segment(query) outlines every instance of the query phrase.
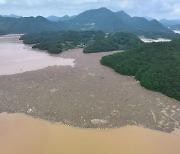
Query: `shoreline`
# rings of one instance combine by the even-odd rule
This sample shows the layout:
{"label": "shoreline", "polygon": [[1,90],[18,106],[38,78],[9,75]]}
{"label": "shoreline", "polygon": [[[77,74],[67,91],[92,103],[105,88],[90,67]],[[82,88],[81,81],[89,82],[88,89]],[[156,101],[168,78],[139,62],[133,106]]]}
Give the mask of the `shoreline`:
{"label": "shoreline", "polygon": [[139,82],[132,77],[123,76],[116,73],[112,70],[100,64],[99,61],[101,57],[112,53],[114,52],[106,53],[101,53],[83,54],[81,49],[74,49],[72,50],[66,51],[59,55],[63,58],[70,58],[75,59],[76,66],[74,68],[68,67],[50,67],[40,70],[33,71],[20,74],[16,74],[8,76],[0,76],[0,85],[2,88],[0,91],[0,113],[4,112],[13,113],[23,113],[30,116],[53,122],[60,122],[67,125],[83,128],[119,128],[128,125],[140,125],[144,127],[165,132],[171,132],[176,128],[180,128],[179,124],[180,114],[180,103],[177,101],[159,93],[150,91],[140,86]]}
{"label": "shoreline", "polygon": [[0,112],[0,116],[4,116],[2,115],[9,116],[13,116],[11,117],[17,116],[25,118],[33,119],[33,120],[41,122],[54,126],[63,126],[68,127],[73,129],[82,130],[99,131],[97,130],[105,131],[109,131],[113,130],[122,129],[128,127],[135,127],[144,129],[159,133],[170,134],[168,135],[179,136],[180,138],[180,128],[178,129],[177,127],[174,131],[170,132],[164,132],[159,130],[151,129],[142,125],[125,125],[120,127],[106,128],[88,128],[78,127],[62,123],[63,122],[58,122],[46,120],[39,117],[34,117],[25,113],[12,113],[2,112],[1,114]]}

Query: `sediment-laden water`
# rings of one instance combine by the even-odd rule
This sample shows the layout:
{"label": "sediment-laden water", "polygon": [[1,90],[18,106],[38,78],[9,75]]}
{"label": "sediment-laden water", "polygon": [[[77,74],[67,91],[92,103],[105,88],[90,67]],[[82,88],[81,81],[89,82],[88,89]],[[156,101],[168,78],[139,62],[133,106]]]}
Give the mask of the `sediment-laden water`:
{"label": "sediment-laden water", "polygon": [[128,154],[180,154],[180,137],[173,135],[151,130],[133,126],[127,126],[122,128],[116,129],[102,130],[86,129],[82,129],[74,128],[57,124],[52,124],[38,119],[34,119],[30,117],[25,116],[21,114],[13,114],[11,115],[4,113],[0,115],[0,153],[3,154],[94,154],[121,154],[119,153]]}
{"label": "sediment-laden water", "polygon": [[4,36],[1,36],[0,39],[0,75],[8,75],[26,72],[45,68],[49,66],[72,66],[72,68],[75,64],[73,59],[66,59],[47,54],[47,53],[34,50],[32,50],[31,46],[24,45],[22,42],[18,41],[19,35],[8,35]]}
{"label": "sediment-laden water", "polygon": [[[115,128],[130,125],[141,125],[145,127],[166,132],[171,132],[180,127],[180,103],[177,101],[159,93],[147,90],[140,86],[139,82],[132,77],[123,76],[116,73],[112,70],[100,64],[101,57],[112,53],[103,53],[83,54],[81,49],[75,49],[64,52],[54,57],[51,56],[46,53],[34,51],[28,46],[19,41],[17,35],[12,35],[5,39],[0,39],[1,48],[8,53],[12,53],[14,55],[9,54],[10,57],[8,61],[18,58],[18,62],[21,67],[25,66],[26,62],[33,65],[34,71],[23,71],[24,73],[16,72],[16,70],[6,68],[7,66],[15,68],[16,65],[5,64],[6,60],[1,57],[0,64],[1,69],[0,70],[1,74],[9,74],[13,72],[14,75],[0,75],[0,113],[4,112],[13,113],[23,113],[53,122],[60,122],[72,126],[83,128]],[[75,63],[75,67],[67,66],[60,66],[62,63],[61,59],[70,59],[72,65]],[[43,61],[45,61],[43,69],[37,68]],[[7,46],[5,44],[11,44],[11,49]],[[33,54],[28,55],[28,52],[33,52]],[[22,55],[15,52],[19,53],[21,49]],[[47,62],[47,57],[51,60]],[[42,57],[45,53],[45,55],[44,60]],[[58,66],[52,66],[57,64]]]}

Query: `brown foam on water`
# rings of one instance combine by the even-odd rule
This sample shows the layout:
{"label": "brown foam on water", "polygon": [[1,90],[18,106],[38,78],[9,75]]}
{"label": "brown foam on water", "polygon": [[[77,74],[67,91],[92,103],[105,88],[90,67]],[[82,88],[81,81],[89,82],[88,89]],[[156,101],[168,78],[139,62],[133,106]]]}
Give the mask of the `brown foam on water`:
{"label": "brown foam on water", "polygon": [[121,154],[119,153],[126,154],[180,154],[180,137],[173,135],[151,130],[133,126],[128,126],[123,128],[115,129],[103,130],[83,129],[73,128],[65,126],[58,124],[52,124],[48,122],[37,119],[34,119],[21,114],[8,114],[4,113],[0,115],[0,153],[3,154]]}

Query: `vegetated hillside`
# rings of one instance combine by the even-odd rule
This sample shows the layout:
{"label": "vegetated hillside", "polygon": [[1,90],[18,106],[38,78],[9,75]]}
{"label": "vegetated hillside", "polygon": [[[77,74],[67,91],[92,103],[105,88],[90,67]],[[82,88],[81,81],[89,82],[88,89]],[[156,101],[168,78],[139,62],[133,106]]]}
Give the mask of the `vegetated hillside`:
{"label": "vegetated hillside", "polygon": [[101,60],[102,64],[111,68],[122,75],[135,76],[136,79],[140,81],[141,85],[148,89],[160,92],[170,97],[180,100],[180,39],[178,40],[173,40],[172,42],[156,43],[152,43],[146,44],[131,50],[129,50],[123,53],[118,53],[108,56],[103,57]]}
{"label": "vegetated hillside", "polygon": [[47,32],[32,34],[27,34],[21,37],[20,39],[24,41],[24,43],[29,44],[33,44],[33,48],[38,48],[42,50],[46,50],[50,53],[58,54],[59,53],[65,50],[71,49],[73,48],[80,47],[84,48],[84,52],[86,53],[101,52],[110,51],[121,50],[130,49],[138,46],[144,43],[136,36],[137,35],[122,32],[111,34],[107,34],[102,31],[62,31],[60,32]]}
{"label": "vegetated hillside", "polygon": [[148,37],[155,37],[153,38],[162,37],[171,37],[172,31],[171,31],[165,27],[159,22],[156,20],[155,19],[150,21],[145,18],[141,17],[132,17],[128,15],[128,14],[123,11],[118,11],[120,12],[116,12],[116,15],[125,23],[134,30],[137,35],[144,35]]}
{"label": "vegetated hillside", "polygon": [[33,44],[33,48],[37,48],[43,50],[47,50],[49,53],[56,54],[60,53],[65,50],[72,49],[78,47],[85,47],[83,46],[93,41],[97,41],[102,39],[105,37],[105,33],[101,31],[62,31],[58,32],[45,32],[33,34],[27,34],[21,37],[20,39],[23,40],[24,43],[29,44]]}
{"label": "vegetated hillside", "polygon": [[0,15],[0,35],[7,34],[9,29],[13,26],[11,25],[14,25],[17,20],[18,19],[6,17],[1,17]]}
{"label": "vegetated hillside", "polygon": [[[133,33],[137,35],[144,35],[148,37],[156,38],[161,37],[171,38],[175,38],[179,36],[169,29],[165,27],[156,20],[149,21],[144,18],[138,17],[132,17],[122,11],[116,12],[111,12],[113,11],[106,9],[108,8],[99,8],[101,9],[97,9],[89,10],[72,17],[66,16],[60,18],[51,16],[49,19],[52,20],[56,20],[56,22],[54,22],[50,21],[45,18],[41,17],[40,16],[35,18],[33,17],[20,18],[18,19],[12,18],[13,22],[9,23],[10,17],[9,19],[1,17],[0,18],[0,30],[1,34],[14,33],[27,33],[47,31],[77,30],[81,31],[90,30],[102,30],[102,31],[110,33],[115,32],[126,32]],[[60,21],[57,20],[60,19]],[[7,27],[5,26],[8,25]]]}
{"label": "vegetated hillside", "polygon": [[174,35],[174,33],[169,29],[163,26],[161,23],[154,19],[150,21],[145,18],[141,17],[132,17],[128,15],[128,14],[123,11],[117,11],[119,12],[115,12],[118,17],[125,23],[130,26],[133,30],[134,28],[134,33],[138,35],[143,35],[147,37],[154,38],[164,37],[167,38],[174,38],[178,37],[178,35]]}
{"label": "vegetated hillside", "polygon": [[136,35],[128,33],[120,32],[112,34],[107,34],[106,37],[100,40],[96,41],[92,41],[92,43],[88,44],[84,49],[84,53],[89,53],[102,52],[111,51],[120,50],[124,50],[134,48],[138,46],[143,44],[143,43]]}
{"label": "vegetated hillside", "polygon": [[29,33],[38,32],[45,31],[58,30],[55,25],[50,22],[46,19],[40,16],[36,17],[37,18],[32,17],[20,18],[16,24],[15,22],[15,24],[10,30],[11,33],[17,33],[15,32],[22,33]]}
{"label": "vegetated hillside", "polygon": [[78,15],[68,22],[69,25],[72,25],[69,27],[73,29],[84,30],[101,30],[105,32],[110,32],[125,31],[129,31],[133,32],[133,29],[132,29],[122,21],[119,18],[115,13],[111,11],[106,8],[101,8],[99,9],[95,9],[86,11]]}
{"label": "vegetated hillside", "polygon": [[47,19],[40,16],[37,17],[30,17],[18,18],[0,17],[0,30],[1,34],[18,33],[29,33],[47,31],[55,31],[61,28],[61,23],[58,23],[58,24],[48,21]]}
{"label": "vegetated hillside", "polygon": [[140,17],[132,17],[123,11],[115,12],[111,12],[113,11],[106,9],[108,8],[101,8],[99,9],[95,9],[86,11],[78,15],[73,19],[68,22],[68,25],[72,25],[68,28],[72,29],[85,30],[102,30],[105,32],[126,32],[133,33],[137,35],[144,35],[148,37],[156,38],[161,37],[173,38],[177,37],[177,35],[169,29],[165,27],[160,23],[156,20],[148,21],[147,19]]}

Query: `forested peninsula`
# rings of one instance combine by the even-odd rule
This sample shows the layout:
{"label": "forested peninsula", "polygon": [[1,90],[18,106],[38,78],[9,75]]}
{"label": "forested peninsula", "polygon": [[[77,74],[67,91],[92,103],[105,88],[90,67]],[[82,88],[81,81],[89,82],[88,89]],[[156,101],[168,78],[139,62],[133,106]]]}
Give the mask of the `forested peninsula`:
{"label": "forested peninsula", "polygon": [[122,53],[116,53],[112,55],[106,56],[101,59],[101,64],[102,64],[109,67],[113,69],[118,73],[124,75],[131,76],[135,76],[136,79],[139,80],[141,85],[147,89],[155,91],[160,92],[170,97],[180,100],[180,39],[178,39],[170,42],[166,42],[154,43],[145,44],[136,48],[129,50],[126,51]]}
{"label": "forested peninsula", "polygon": [[135,76],[136,79],[140,81],[141,85],[146,88],[155,91],[160,92],[170,97],[180,100],[180,39],[175,39],[170,42],[148,43],[146,44],[141,41],[136,35],[128,33],[121,32],[113,33],[106,33],[102,31],[61,31],[57,32],[45,32],[30,34],[25,35],[20,38],[24,43],[33,45],[32,48],[36,48],[47,51],[52,54],[58,54],[66,50],[76,48],[83,48],[83,53],[89,53],[104,52],[120,50],[126,50],[122,53],[118,53],[108,56],[101,58],[101,64],[113,68],[117,72],[122,75]]}

